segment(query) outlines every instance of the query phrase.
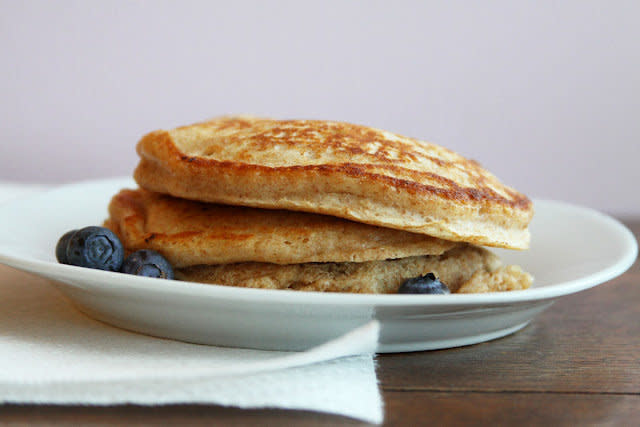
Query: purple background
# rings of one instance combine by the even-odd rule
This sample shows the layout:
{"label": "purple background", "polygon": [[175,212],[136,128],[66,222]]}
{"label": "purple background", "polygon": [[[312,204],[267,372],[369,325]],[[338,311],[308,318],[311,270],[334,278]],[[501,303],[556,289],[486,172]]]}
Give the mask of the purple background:
{"label": "purple background", "polygon": [[0,1],[0,180],[58,183],[98,177],[130,175],[136,163],[135,142],[149,130],[173,127],[225,113],[250,113],[281,118],[324,118],[363,123],[438,143],[478,160],[507,183],[531,196],[568,200],[620,215],[640,214],[640,48],[639,1],[508,1],[384,2],[372,1],[275,2],[133,1]]}

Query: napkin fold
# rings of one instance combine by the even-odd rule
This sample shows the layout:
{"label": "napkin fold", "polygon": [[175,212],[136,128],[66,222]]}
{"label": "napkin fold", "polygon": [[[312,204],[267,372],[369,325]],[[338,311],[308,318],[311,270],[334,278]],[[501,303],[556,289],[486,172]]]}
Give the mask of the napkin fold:
{"label": "napkin fold", "polygon": [[25,403],[111,405],[129,403],[151,405],[186,403],[215,404],[245,408],[267,407],[308,410],[338,414],[374,423],[383,422],[383,406],[375,373],[374,356],[379,330],[377,322],[373,321],[335,340],[304,352],[283,352],[228,348],[191,344],[147,336],[122,330],[89,318],[77,311],[67,299],[47,280],[0,265],[0,402]]}

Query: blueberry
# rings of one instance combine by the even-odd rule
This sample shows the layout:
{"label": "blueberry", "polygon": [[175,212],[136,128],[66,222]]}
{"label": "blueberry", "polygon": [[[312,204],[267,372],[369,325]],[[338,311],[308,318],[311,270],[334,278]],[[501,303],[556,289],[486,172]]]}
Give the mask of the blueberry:
{"label": "blueberry", "polygon": [[427,273],[426,275],[406,280],[399,288],[398,293],[405,294],[450,294],[449,288],[443,283],[432,273]]}
{"label": "blueberry", "polygon": [[56,246],[56,258],[58,262],[64,264],[68,264],[66,253],[69,241],[72,236],[77,230],[71,230],[64,234],[59,240]]}
{"label": "blueberry", "polygon": [[140,250],[133,253],[127,257],[122,266],[121,272],[128,274],[139,275],[139,276],[159,278],[172,279],[174,278],[174,273],[171,264],[158,252],[151,250]]}
{"label": "blueberry", "polygon": [[76,231],[69,239],[66,254],[66,259],[69,264],[89,268],[111,271],[119,271],[122,265],[124,257],[124,249],[122,244],[116,235],[110,230],[104,227],[90,226]]}

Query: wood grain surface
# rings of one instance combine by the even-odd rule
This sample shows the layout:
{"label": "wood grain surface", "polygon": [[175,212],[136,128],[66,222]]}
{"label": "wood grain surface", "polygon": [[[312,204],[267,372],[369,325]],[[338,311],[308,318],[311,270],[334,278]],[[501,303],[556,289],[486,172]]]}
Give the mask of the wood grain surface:
{"label": "wood grain surface", "polygon": [[[378,356],[378,374],[386,408],[385,425],[624,425],[639,425],[640,415],[640,266],[637,261],[631,269],[613,281],[577,294],[561,298],[520,332],[494,341],[455,349]],[[267,410],[247,410],[201,405],[88,407],[27,405],[0,405],[0,423],[35,424],[186,425],[360,425],[364,423],[342,417],[301,411]],[[624,221],[639,238],[640,220]]]}

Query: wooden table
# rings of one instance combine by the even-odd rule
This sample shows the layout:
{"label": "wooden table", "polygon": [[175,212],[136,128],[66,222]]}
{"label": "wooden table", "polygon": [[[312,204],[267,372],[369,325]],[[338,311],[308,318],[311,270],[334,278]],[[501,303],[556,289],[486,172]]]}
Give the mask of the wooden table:
{"label": "wooden table", "polygon": [[[405,354],[380,355],[378,372],[386,408],[386,425],[496,425],[640,425],[640,266],[637,261],[628,272],[607,284],[559,300],[519,333],[494,341],[456,349]],[[0,423],[22,423],[45,424],[56,423],[145,424],[292,425],[356,425],[362,422],[336,416],[299,411],[269,410],[244,410],[214,406],[188,405],[157,407],[119,406],[106,408],[21,405],[0,405]],[[625,221],[639,238],[640,220]]]}

